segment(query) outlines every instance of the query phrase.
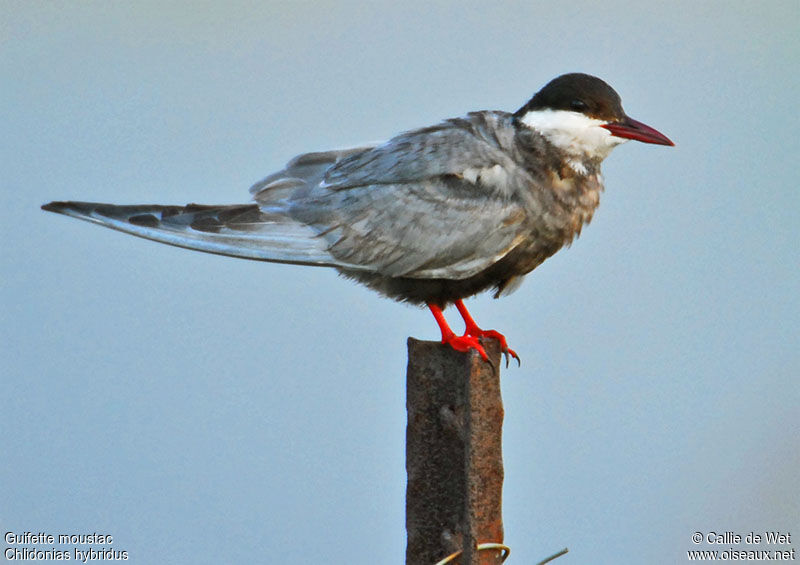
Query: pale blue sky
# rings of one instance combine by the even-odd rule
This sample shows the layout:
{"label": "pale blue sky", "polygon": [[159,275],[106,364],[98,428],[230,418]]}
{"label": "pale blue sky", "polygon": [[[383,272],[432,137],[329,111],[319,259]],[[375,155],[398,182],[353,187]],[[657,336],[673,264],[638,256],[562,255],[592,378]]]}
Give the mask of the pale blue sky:
{"label": "pale blue sky", "polygon": [[0,268],[4,462],[0,467],[1,530],[111,533],[133,563],[403,563],[404,550],[405,337],[434,339],[439,335],[430,313],[380,298],[327,270],[233,260],[162,246],[38,210],[46,200],[73,199],[128,203],[244,202],[249,186],[300,152],[359,144],[478,109],[515,110],[552,77],[574,70],[599,75],[620,91],[627,113],[672,137],[675,149],[631,143],[617,149],[605,163],[606,191],[594,220],[576,243],[535,270],[515,295],[496,301],[485,295],[467,302],[479,323],[505,332],[524,365],[503,371],[506,541],[513,549],[508,564],[533,563],[568,545],[563,563],[683,563],[694,532],[786,530],[800,537],[799,441],[800,201],[797,178],[800,5],[796,3],[542,3],[388,2],[192,3],[0,2],[2,237]]}

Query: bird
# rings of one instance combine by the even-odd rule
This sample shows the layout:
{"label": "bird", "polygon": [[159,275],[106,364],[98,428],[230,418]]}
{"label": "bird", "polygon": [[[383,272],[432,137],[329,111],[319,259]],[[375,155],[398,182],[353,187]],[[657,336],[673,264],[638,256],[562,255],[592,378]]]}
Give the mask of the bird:
{"label": "bird", "polygon": [[[121,205],[75,201],[52,201],[42,209],[85,220],[140,237],[193,250],[262,261],[334,268],[341,274],[389,298],[429,308],[438,325],[443,343],[460,352],[475,351],[488,362],[481,338],[498,339],[507,364],[510,357],[520,360],[501,332],[479,328],[462,300],[490,289],[496,298],[515,290],[525,276],[580,234],[583,226],[591,221],[604,187],[600,166],[613,148],[629,140],[673,147],[670,138],[625,114],[619,94],[602,79],[583,73],[568,73],[551,80],[515,112],[489,110],[472,112],[431,126],[406,131],[382,143],[297,155],[281,170],[252,185],[249,203],[217,205]],[[447,323],[442,310],[453,304],[464,320],[465,332],[458,336]]]}

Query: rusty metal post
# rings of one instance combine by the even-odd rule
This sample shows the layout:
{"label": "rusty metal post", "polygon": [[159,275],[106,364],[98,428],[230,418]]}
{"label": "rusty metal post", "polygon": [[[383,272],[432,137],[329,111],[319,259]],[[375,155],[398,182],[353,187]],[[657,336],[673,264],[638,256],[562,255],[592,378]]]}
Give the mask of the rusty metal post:
{"label": "rusty metal post", "polygon": [[406,565],[433,565],[454,552],[464,551],[455,563],[462,565],[481,565],[501,563],[500,552],[496,550],[476,552],[476,544],[503,541],[501,506],[503,475],[501,442],[503,411],[499,382],[500,350],[497,340],[482,341],[492,364],[483,361],[477,353],[460,353],[438,342],[426,342],[408,338],[406,467],[408,476],[406,503],[407,538]]}

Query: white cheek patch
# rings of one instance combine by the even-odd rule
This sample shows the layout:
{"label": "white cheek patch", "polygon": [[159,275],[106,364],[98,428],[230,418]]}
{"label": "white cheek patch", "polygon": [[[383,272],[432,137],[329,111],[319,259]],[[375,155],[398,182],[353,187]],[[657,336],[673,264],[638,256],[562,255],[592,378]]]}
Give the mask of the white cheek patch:
{"label": "white cheek patch", "polygon": [[521,119],[522,123],[539,132],[558,148],[575,157],[583,157],[604,159],[614,147],[627,140],[613,136],[610,131],[602,127],[606,122],[602,120],[591,118],[579,112],[546,109],[529,111]]}

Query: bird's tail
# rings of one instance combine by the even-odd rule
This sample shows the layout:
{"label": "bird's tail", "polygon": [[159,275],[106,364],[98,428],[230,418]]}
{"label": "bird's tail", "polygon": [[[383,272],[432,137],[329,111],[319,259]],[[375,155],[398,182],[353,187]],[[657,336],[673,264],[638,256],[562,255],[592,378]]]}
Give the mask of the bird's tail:
{"label": "bird's tail", "polygon": [[309,265],[343,266],[328,253],[326,242],[310,227],[294,220],[279,211],[269,212],[255,204],[227,205],[205,205],[189,204],[185,206],[145,205],[117,205],[85,202],[67,201],[46,203],[42,209],[88,221],[144,238],[176,246],[212,253],[249,259]]}

